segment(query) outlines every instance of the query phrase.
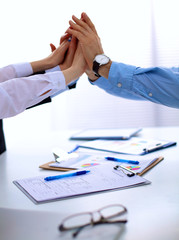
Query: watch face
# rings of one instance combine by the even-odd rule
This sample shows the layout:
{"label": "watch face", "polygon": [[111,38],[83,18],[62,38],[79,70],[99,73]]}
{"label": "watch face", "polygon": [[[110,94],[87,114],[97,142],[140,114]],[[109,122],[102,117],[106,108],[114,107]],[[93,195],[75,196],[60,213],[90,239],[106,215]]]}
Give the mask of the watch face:
{"label": "watch face", "polygon": [[108,63],[109,62],[109,58],[105,55],[97,55],[95,58],[96,62],[100,63],[100,65],[103,65]]}

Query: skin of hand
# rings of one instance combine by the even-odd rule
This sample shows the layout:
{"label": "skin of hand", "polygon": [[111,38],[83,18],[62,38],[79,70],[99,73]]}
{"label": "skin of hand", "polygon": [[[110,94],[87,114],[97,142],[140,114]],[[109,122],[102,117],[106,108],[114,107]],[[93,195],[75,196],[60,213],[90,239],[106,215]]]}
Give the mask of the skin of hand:
{"label": "skin of hand", "polygon": [[[85,72],[90,79],[91,80],[93,81],[98,79],[98,76],[97,78],[92,70],[90,70],[90,69],[87,64],[86,70]],[[61,38],[60,41],[60,45],[65,39],[69,39],[67,38],[72,37],[72,35],[66,32]],[[51,51],[53,51],[57,48],[52,44],[50,44],[51,48]],[[83,18],[83,12],[81,15],[81,20],[85,21],[85,18]],[[95,29],[95,26],[92,30],[95,32],[96,35],[97,33]],[[61,65],[60,66],[61,68]]]}
{"label": "skin of hand", "polygon": [[[97,80],[96,75],[94,78],[94,73],[92,72],[93,62],[94,59],[96,55],[104,53],[99,36],[98,35],[94,25],[86,13],[82,13],[81,18],[82,19],[79,19],[73,15],[72,17],[73,21],[69,20],[70,27],[66,32],[75,36],[79,41],[81,45],[84,56],[89,68],[86,73],[88,73],[87,74],[91,80]],[[105,77],[106,78],[108,78],[109,70],[112,62],[110,61],[109,63],[105,65],[100,67],[99,72],[99,74]]]}
{"label": "skin of hand", "polygon": [[74,57],[71,67],[63,71],[62,71],[64,75],[66,81],[66,85],[70,84],[70,83],[78,78],[85,72],[87,65],[84,57],[83,54],[81,47],[81,46],[78,42],[77,47]]}
{"label": "skin of hand", "polygon": [[62,44],[56,49],[47,57],[41,60],[32,62],[30,63],[32,67],[34,73],[41,71],[43,71],[54,67],[60,64],[64,61],[65,53],[66,53],[68,48],[69,48],[70,42],[68,40],[64,40]]}
{"label": "skin of hand", "polygon": [[67,31],[67,33],[74,35],[79,41],[81,45],[83,52],[85,58],[90,69],[92,70],[93,62],[94,59],[96,55],[105,53],[104,52],[101,43],[100,39],[93,24],[86,14],[83,13],[82,17],[84,18],[80,19],[79,19],[73,15],[72,17],[73,21],[69,20],[70,27]]}
{"label": "skin of hand", "polygon": [[[71,67],[74,57],[75,52],[77,47],[77,40],[74,36],[70,37],[69,35],[70,34],[65,34],[67,35],[62,36],[60,40],[60,45],[63,44],[64,41],[68,40],[70,43],[69,47],[65,55],[63,62],[60,64],[59,64],[61,71],[62,71],[70,67]],[[50,44],[51,50],[52,52],[56,50],[56,48],[52,43]],[[70,41],[69,39],[70,38]]]}

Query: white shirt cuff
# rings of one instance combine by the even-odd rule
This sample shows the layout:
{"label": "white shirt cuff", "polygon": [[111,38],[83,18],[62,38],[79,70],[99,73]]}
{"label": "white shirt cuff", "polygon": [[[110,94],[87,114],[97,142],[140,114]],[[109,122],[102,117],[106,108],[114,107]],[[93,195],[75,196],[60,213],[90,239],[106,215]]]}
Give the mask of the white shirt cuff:
{"label": "white shirt cuff", "polygon": [[16,74],[17,74],[17,78],[21,77],[25,77],[33,74],[33,71],[30,63],[26,62],[27,63],[22,63],[14,64],[12,65],[15,70]]}
{"label": "white shirt cuff", "polygon": [[60,71],[56,72],[58,71],[54,72],[50,72],[45,74],[48,75],[51,81],[52,87],[53,85],[52,89],[54,89],[54,93],[58,92],[60,90],[65,90],[67,88],[65,78],[62,72]]}
{"label": "white shirt cuff", "polygon": [[50,72],[61,71],[60,66],[58,64],[56,67],[49,69],[48,68],[45,72],[47,73]]}

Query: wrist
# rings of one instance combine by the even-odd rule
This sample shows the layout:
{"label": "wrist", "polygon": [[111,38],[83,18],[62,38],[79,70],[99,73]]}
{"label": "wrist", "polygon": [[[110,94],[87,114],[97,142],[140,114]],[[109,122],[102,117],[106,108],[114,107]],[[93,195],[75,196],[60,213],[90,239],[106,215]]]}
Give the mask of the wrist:
{"label": "wrist", "polygon": [[85,72],[86,74],[90,80],[91,81],[95,81],[99,78],[94,74],[94,72],[90,70],[86,70]]}
{"label": "wrist", "polygon": [[40,72],[40,71],[44,71],[46,70],[54,67],[52,63],[51,63],[45,59],[41,59],[43,60],[35,61],[30,63],[33,70],[33,73]]}
{"label": "wrist", "polygon": [[96,55],[93,61],[93,65],[92,69],[95,75],[95,76],[99,77],[102,76],[106,78],[106,76],[108,76],[109,71],[111,63],[111,61],[109,57],[104,54],[99,54],[97,55]]}
{"label": "wrist", "polygon": [[95,82],[98,78],[99,77],[95,76],[96,75],[92,72],[93,73],[89,74],[86,73],[88,77],[91,82]]}
{"label": "wrist", "polygon": [[111,60],[105,65],[100,66],[98,73],[99,71],[99,75],[103,76],[104,78],[108,79],[108,77],[110,69],[112,62]]}
{"label": "wrist", "polygon": [[79,69],[76,69],[75,67],[71,67],[67,69],[63,71],[62,71],[64,75],[65,79],[66,85],[68,85],[73,81],[80,77],[83,73],[84,72],[79,72]]}

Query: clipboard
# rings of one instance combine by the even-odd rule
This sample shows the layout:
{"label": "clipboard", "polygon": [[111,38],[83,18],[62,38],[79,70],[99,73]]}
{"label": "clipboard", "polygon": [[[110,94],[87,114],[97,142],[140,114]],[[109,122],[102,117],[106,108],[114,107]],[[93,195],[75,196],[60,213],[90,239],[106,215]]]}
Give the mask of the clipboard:
{"label": "clipboard", "polygon": [[131,178],[114,170],[114,164],[108,164],[99,166],[92,168],[88,174],[82,175],[76,177],[68,178],[61,179],[53,181],[45,181],[45,176],[39,176],[22,179],[16,180],[12,182],[31,200],[36,204],[38,204],[63,199],[90,194],[98,193],[106,191],[123,189],[145,185],[151,183],[151,182],[141,177],[136,175]]}
{"label": "clipboard", "polygon": [[162,140],[152,139],[145,139],[137,137],[133,137],[130,139],[125,141],[119,140],[95,140],[86,142],[79,145],[78,146],[78,147],[103,151],[115,153],[119,153],[133,155],[143,155],[156,151],[167,148],[173,146],[175,146],[177,143],[173,141]]}
{"label": "clipboard", "polygon": [[66,172],[64,171],[77,170],[77,168],[65,167],[57,167],[59,168],[55,167],[50,166],[50,164],[53,164],[57,162],[53,161],[50,161],[52,162],[49,162],[39,166],[39,168],[41,168],[47,170],[63,171]]}
{"label": "clipboard", "polygon": [[155,158],[152,160],[145,166],[141,168],[138,168],[139,166],[132,165],[132,166],[128,164],[124,164],[120,165],[120,167],[130,172],[138,175],[141,176],[151,169],[164,159],[164,157],[162,156],[158,156],[160,157]]}

